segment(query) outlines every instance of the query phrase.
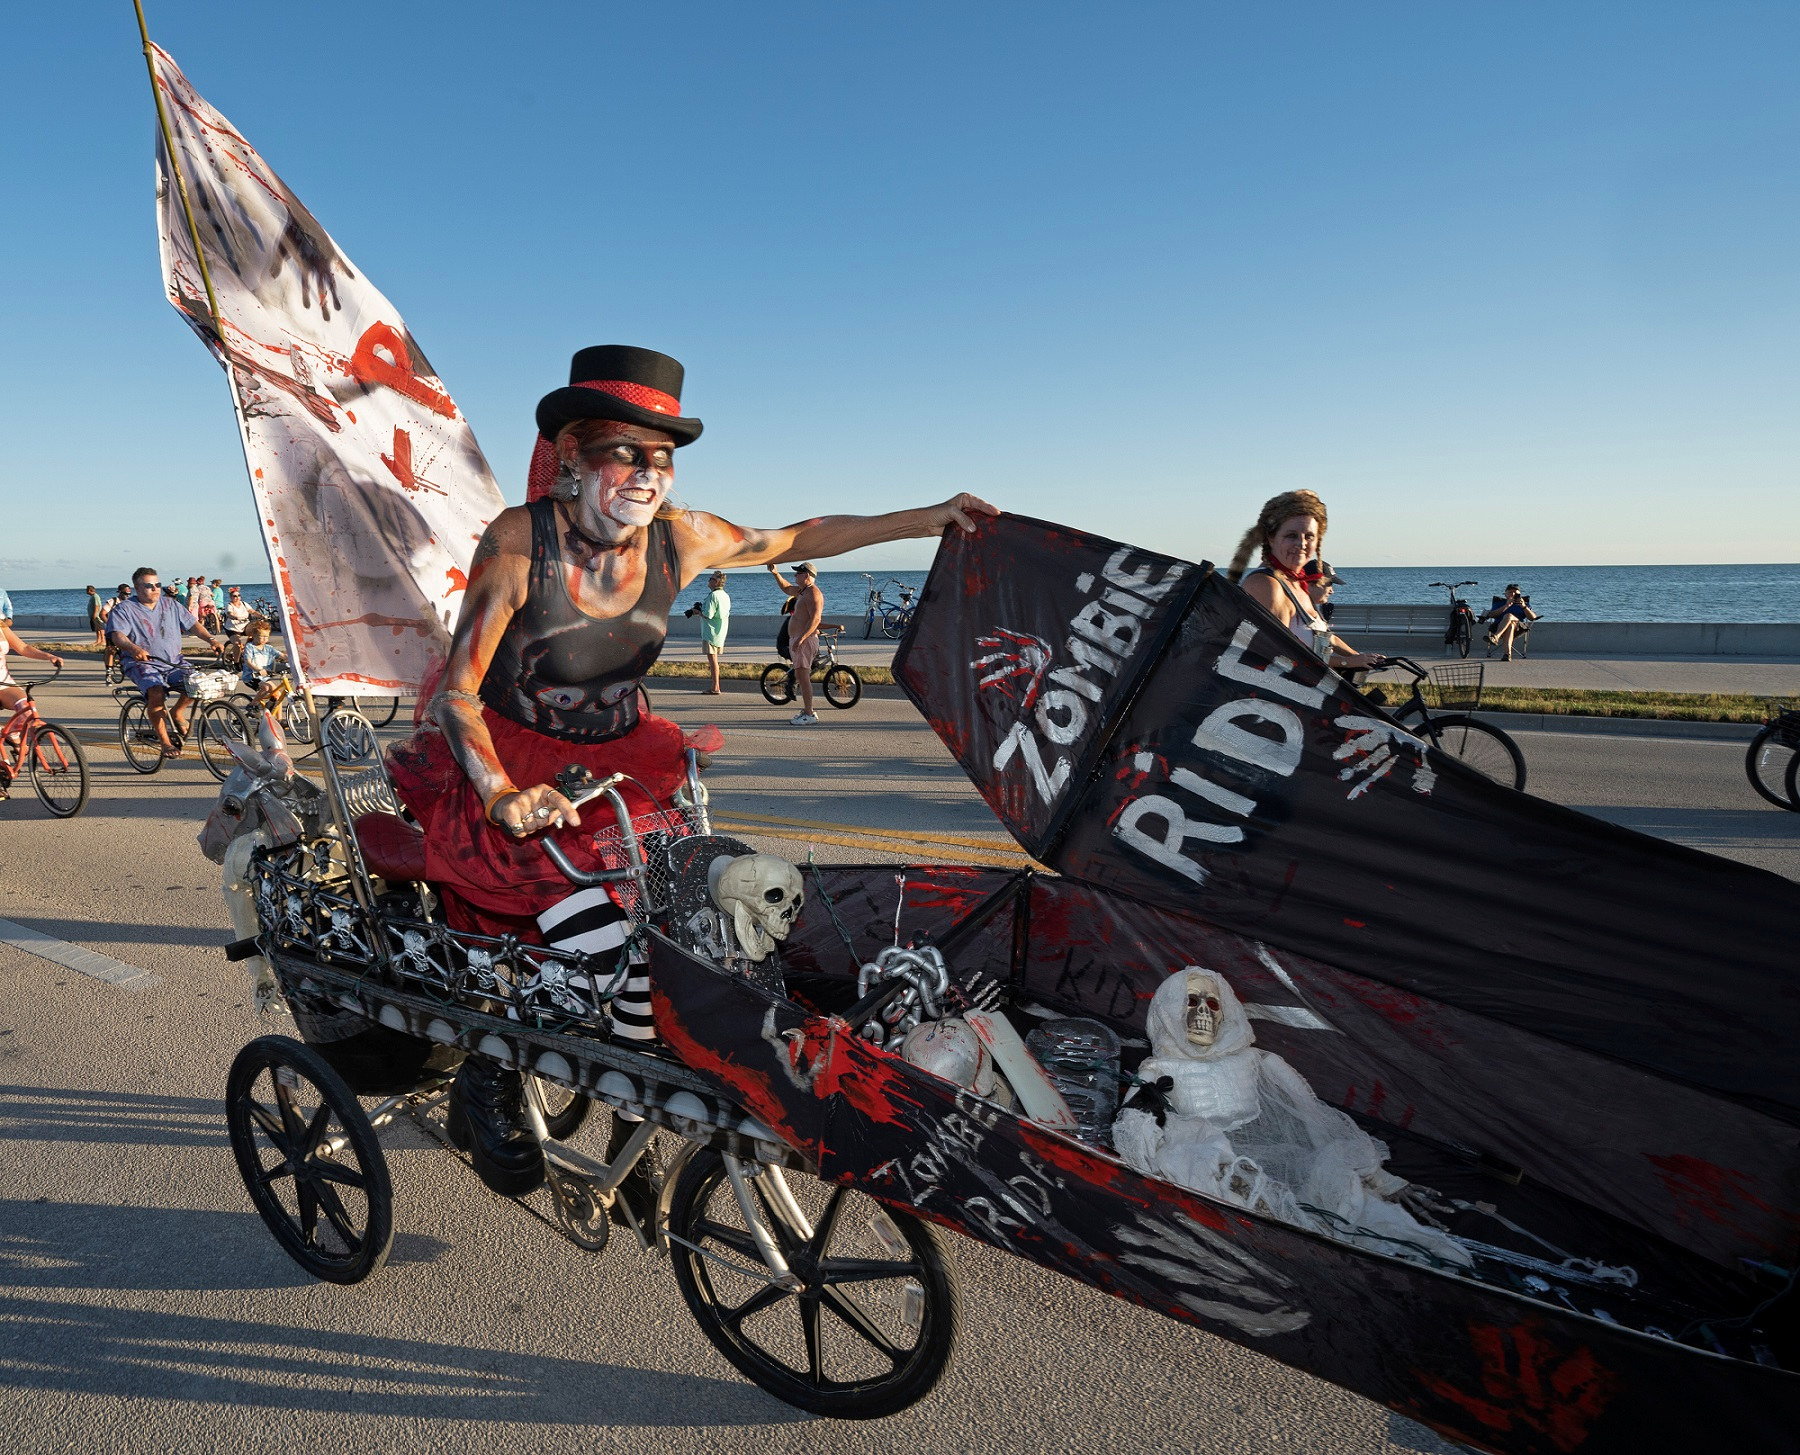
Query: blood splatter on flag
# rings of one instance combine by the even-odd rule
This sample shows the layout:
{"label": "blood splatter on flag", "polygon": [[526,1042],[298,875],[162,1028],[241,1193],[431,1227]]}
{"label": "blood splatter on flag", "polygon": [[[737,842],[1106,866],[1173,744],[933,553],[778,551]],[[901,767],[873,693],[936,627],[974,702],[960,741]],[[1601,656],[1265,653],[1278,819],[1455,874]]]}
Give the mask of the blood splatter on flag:
{"label": "blood splatter on flag", "polygon": [[219,312],[216,323],[168,152],[158,132],[157,201],[163,271],[169,298],[229,372],[260,522],[296,668],[313,688],[343,693],[416,691],[445,655],[463,595],[473,542],[504,503],[472,431],[394,307],[349,261],[324,229],[238,131],[197,93],[166,53],[151,45],[151,66]]}

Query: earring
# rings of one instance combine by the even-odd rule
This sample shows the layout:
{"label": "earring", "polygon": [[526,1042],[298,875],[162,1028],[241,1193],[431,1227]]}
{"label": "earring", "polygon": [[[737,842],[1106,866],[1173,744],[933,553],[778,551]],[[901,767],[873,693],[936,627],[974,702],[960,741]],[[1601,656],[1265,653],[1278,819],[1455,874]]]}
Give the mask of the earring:
{"label": "earring", "polygon": [[563,461],[549,492],[553,499],[566,502],[575,500],[579,494],[580,478],[567,461]]}

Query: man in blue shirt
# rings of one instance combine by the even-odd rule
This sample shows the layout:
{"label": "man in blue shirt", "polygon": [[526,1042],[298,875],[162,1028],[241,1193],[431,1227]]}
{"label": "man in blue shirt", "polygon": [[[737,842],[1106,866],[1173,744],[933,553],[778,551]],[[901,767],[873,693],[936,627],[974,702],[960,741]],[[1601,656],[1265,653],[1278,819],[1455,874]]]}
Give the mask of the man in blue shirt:
{"label": "man in blue shirt", "polygon": [[[164,595],[157,571],[143,566],[133,573],[134,596],[116,603],[107,619],[108,639],[122,653],[124,674],[142,691],[165,757],[179,757],[192,712],[192,666],[182,657],[182,632],[193,630],[217,650],[220,644],[180,602]],[[164,710],[168,691],[174,691],[179,700],[171,710]]]}

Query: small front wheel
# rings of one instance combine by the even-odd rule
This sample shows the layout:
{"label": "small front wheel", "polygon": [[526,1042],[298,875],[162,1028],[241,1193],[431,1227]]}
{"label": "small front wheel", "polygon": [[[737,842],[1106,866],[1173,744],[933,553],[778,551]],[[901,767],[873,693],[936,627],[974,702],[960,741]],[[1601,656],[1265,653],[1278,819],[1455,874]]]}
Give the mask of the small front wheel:
{"label": "small front wheel", "polygon": [[1453,620],[1451,631],[1451,644],[1461,658],[1468,658],[1472,643],[1472,634],[1468,614],[1459,612]]}
{"label": "small front wheel", "polygon": [[159,772],[164,761],[161,741],[151,721],[147,704],[140,698],[126,702],[121,711],[118,730],[121,747],[128,763],[137,772],[147,775]]}
{"label": "small front wheel", "polygon": [[824,675],[823,688],[825,698],[834,708],[847,709],[854,707],[859,701],[862,694],[862,684],[859,676],[851,666],[839,664],[828,669]]}
{"label": "small front wheel", "polygon": [[264,1036],[246,1046],[234,1060],[227,1080],[226,1111],[229,1137],[242,1179],[260,1216],[286,1252],[311,1275],[334,1283],[355,1283],[379,1269],[386,1260],[393,1238],[391,1183],[383,1152],[371,1123],[341,1076],[312,1049],[286,1036]]}
{"label": "small front wheel", "polygon": [[314,724],[305,699],[296,692],[287,696],[280,709],[280,720],[285,738],[290,742],[311,743],[314,738]]}
{"label": "small front wheel", "polygon": [[709,1339],[736,1369],[780,1400],[821,1415],[844,1419],[878,1419],[915,1405],[936,1386],[954,1350],[959,1298],[954,1272],[933,1229],[909,1213],[887,1208],[862,1192],[768,1166],[743,1168],[758,1220],[778,1245],[799,1287],[792,1290],[770,1281],[720,1153],[705,1148],[691,1156],[676,1185],[669,1216],[673,1270],[686,1303]]}
{"label": "small front wheel", "polygon": [[1759,795],[1778,807],[1800,811],[1800,804],[1792,798],[1795,780],[1794,765],[1800,762],[1800,754],[1788,739],[1788,735],[1772,724],[1764,727],[1750,743],[1746,752],[1745,767],[1750,783]]}
{"label": "small front wheel", "polygon": [[1511,737],[1496,727],[1468,716],[1447,715],[1432,718],[1425,727],[1435,747],[1459,760],[1500,785],[1523,791],[1527,774],[1523,754]]}
{"label": "small front wheel", "polygon": [[760,685],[762,694],[769,703],[778,706],[785,705],[793,700],[795,693],[794,673],[791,665],[777,662],[766,667],[761,676]]}
{"label": "small front wheel", "polygon": [[72,733],[58,724],[44,723],[33,733],[28,750],[30,772],[34,789],[47,811],[59,818],[73,817],[84,807],[89,795],[89,770],[83,749]]}
{"label": "small front wheel", "polygon": [[200,756],[204,765],[216,780],[223,781],[238,764],[230,745],[248,750],[253,738],[248,720],[232,702],[222,699],[206,703],[200,710],[198,738]]}

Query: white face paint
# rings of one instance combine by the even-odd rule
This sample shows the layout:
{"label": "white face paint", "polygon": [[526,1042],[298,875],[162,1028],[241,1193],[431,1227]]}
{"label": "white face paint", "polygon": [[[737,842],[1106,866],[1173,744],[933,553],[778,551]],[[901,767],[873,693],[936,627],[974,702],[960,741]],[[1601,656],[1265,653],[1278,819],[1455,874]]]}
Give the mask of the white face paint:
{"label": "white face paint", "polygon": [[623,532],[650,526],[673,485],[673,443],[648,442],[622,437],[592,445],[571,459],[580,483],[578,498],[587,531],[614,540]]}

